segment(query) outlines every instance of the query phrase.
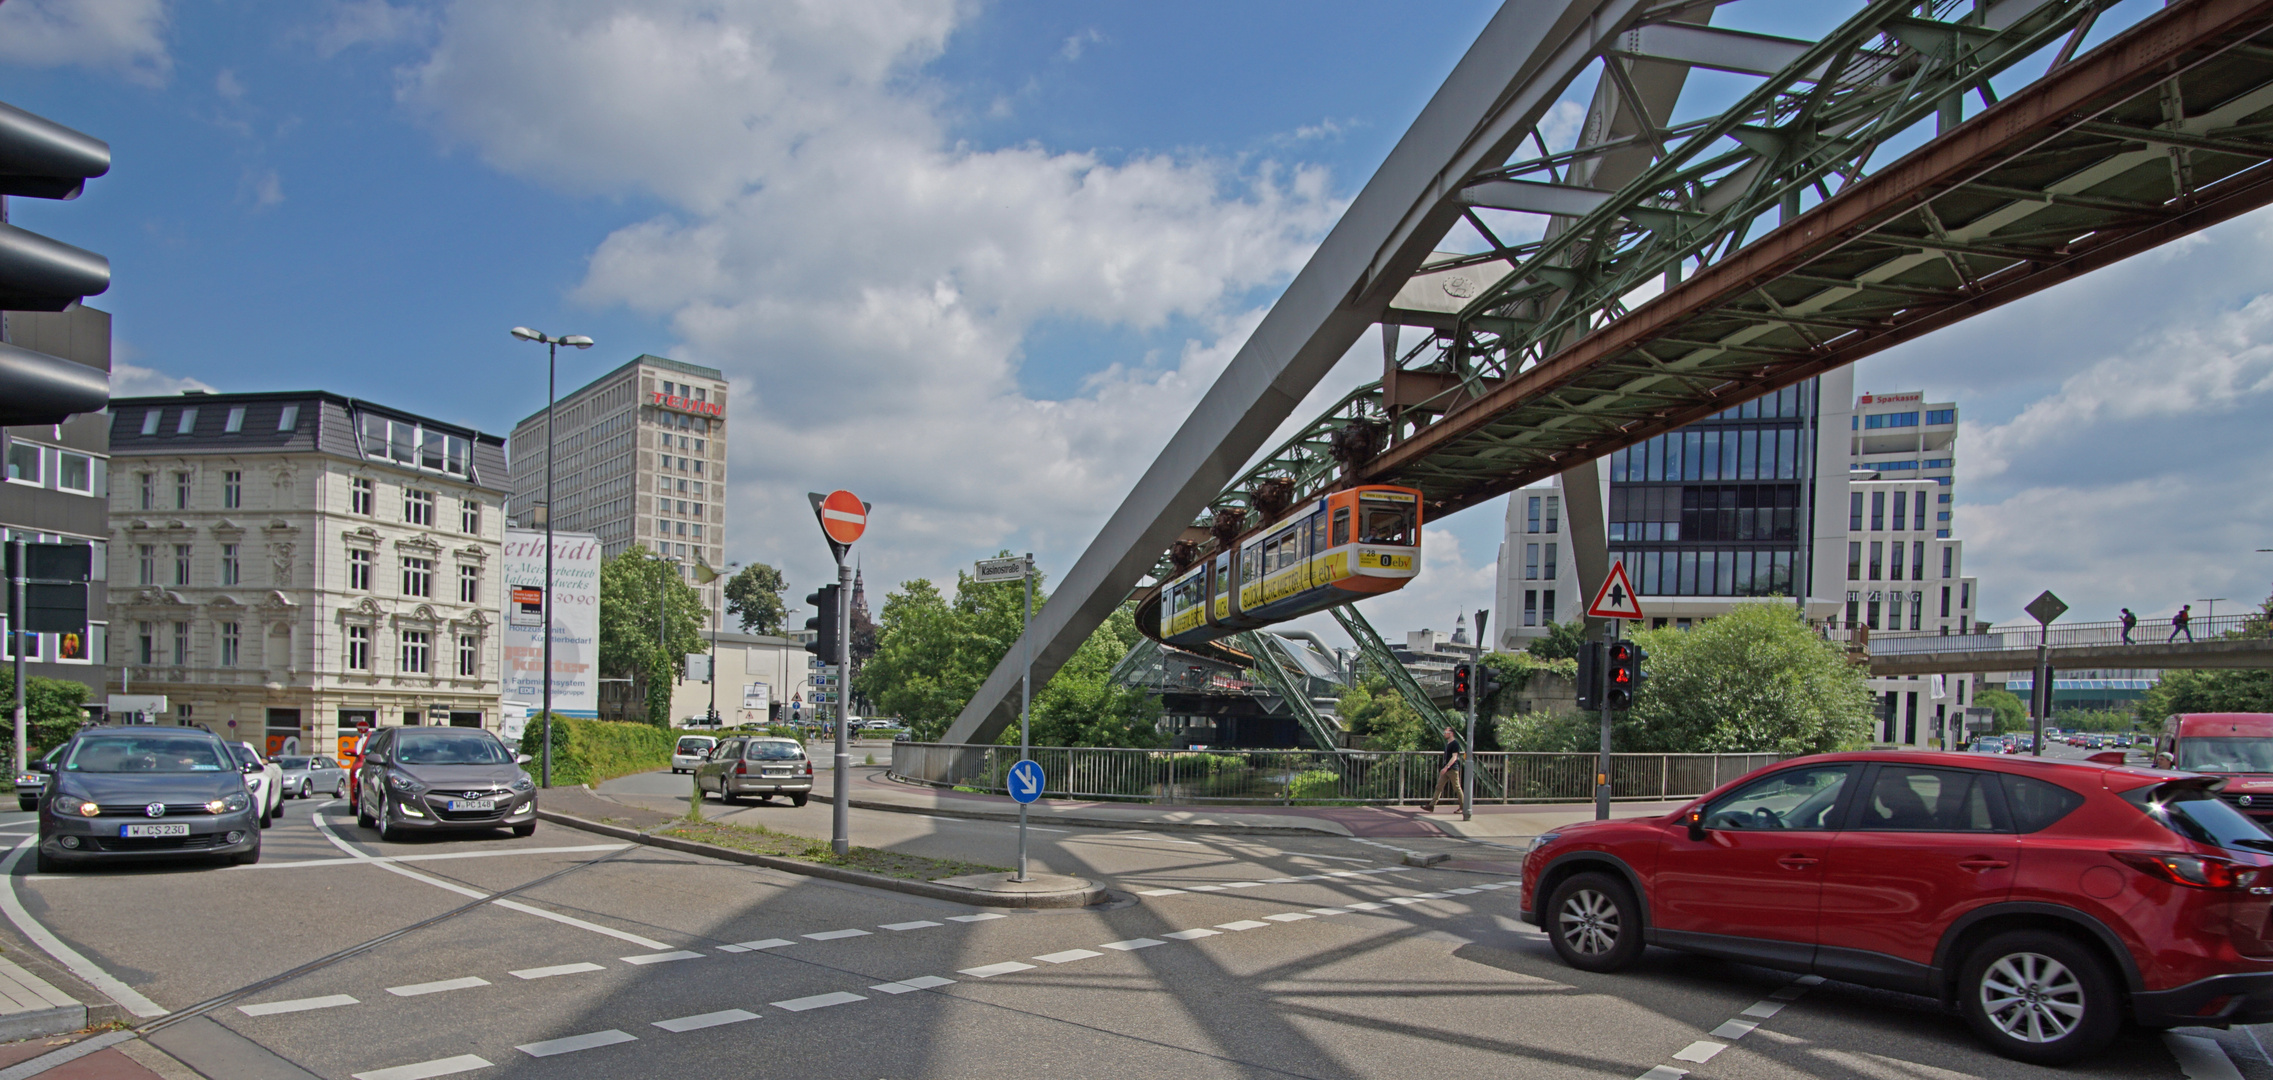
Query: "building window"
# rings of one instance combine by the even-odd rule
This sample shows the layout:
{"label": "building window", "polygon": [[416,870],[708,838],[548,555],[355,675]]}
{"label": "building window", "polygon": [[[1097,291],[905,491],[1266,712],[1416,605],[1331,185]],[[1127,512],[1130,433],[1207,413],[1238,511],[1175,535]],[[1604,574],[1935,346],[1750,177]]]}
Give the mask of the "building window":
{"label": "building window", "polygon": [[460,567],[459,602],[470,604],[478,602],[479,592],[478,568],[464,564]]}
{"label": "building window", "polygon": [[1864,493],[1860,492],[1852,492],[1850,496],[1850,516],[1849,531],[1854,532],[1863,531]]}
{"label": "building window", "polygon": [[351,670],[369,670],[371,666],[370,649],[370,628],[365,626],[349,626],[347,630],[347,644],[346,667]]}
{"label": "building window", "polygon": [[154,626],[152,622],[144,621],[138,623],[138,662],[144,666],[156,664]]}
{"label": "building window", "polygon": [[1912,549],[1912,580],[1925,580],[1925,544],[1923,540],[1913,542]]}
{"label": "building window", "polygon": [[1970,610],[1970,582],[1962,582],[1960,588],[1960,605],[1961,612],[1964,610]]}
{"label": "building window", "polygon": [[1880,617],[1881,601],[1877,599],[1872,599],[1866,602],[1866,623],[1873,631],[1880,628]]}
{"label": "building window", "polygon": [[1540,544],[1533,543],[1525,545],[1525,580],[1540,580]]}
{"label": "building window", "polygon": [[13,440],[8,447],[6,459],[6,480],[37,486],[43,484],[43,465],[44,448],[37,444]]}
{"label": "building window", "polygon": [[198,412],[198,408],[186,408],[180,413],[176,427],[176,435],[188,435],[193,432]]}
{"label": "building window", "polygon": [[1526,627],[1537,627],[1538,623],[1538,590],[1525,590],[1523,604],[1523,620],[1522,625]]}
{"label": "building window", "polygon": [[666,498],[657,498],[657,513],[662,514],[671,513],[673,500]]}
{"label": "building window", "polygon": [[406,596],[425,597],[432,598],[432,561],[428,559],[405,557],[402,561],[402,594]]}
{"label": "building window", "polygon": [[1941,577],[1946,579],[1953,576],[1952,571],[1954,547],[1950,545],[1942,545]]}
{"label": "building window", "polygon": [[1917,631],[1922,629],[1923,598],[1920,592],[1914,591],[1910,594],[1911,610],[1909,629]]}
{"label": "building window", "polygon": [[1867,430],[1902,427],[1918,427],[1920,415],[1917,411],[1901,413],[1866,415],[1863,426]]}
{"label": "building window", "polygon": [[221,549],[220,574],[220,583],[225,586],[232,586],[240,584],[241,572],[241,565],[239,557],[239,544],[222,544]]}
{"label": "building window", "polygon": [[1542,591],[1542,617],[1546,625],[1554,624],[1555,619],[1555,604],[1557,592],[1553,587]]}
{"label": "building window", "polygon": [[142,544],[138,546],[139,570],[138,583],[147,586],[156,584],[157,580],[155,544]]}
{"label": "building window", "polygon": [[1545,553],[1542,574],[1543,580],[1552,581],[1557,578],[1557,543],[1547,543],[1545,547]]}
{"label": "building window", "polygon": [[238,667],[240,651],[240,628],[237,622],[225,622],[220,625],[220,666],[224,668]]}
{"label": "building window", "polygon": [[351,478],[351,509],[353,513],[368,516],[375,516],[375,484],[373,479],[366,477]]}
{"label": "building window", "polygon": [[1926,469],[1945,469],[1954,468],[1954,459],[1924,459],[1921,466]]}
{"label": "building window", "polygon": [[1944,586],[1940,588],[1940,617],[1945,618],[1950,617],[1951,593],[1950,587]]}
{"label": "building window", "polygon": [[1903,579],[1904,563],[1904,544],[1899,541],[1891,542],[1891,580],[1899,581]]}
{"label": "building window", "polygon": [[1956,422],[1954,409],[1945,409],[1941,410],[1926,410],[1925,421],[1928,425],[1950,425]]}
{"label": "building window", "polygon": [[177,667],[184,667],[189,664],[190,646],[190,624],[185,621],[175,621],[173,625],[173,637],[172,664]]}
{"label": "building window", "polygon": [[479,535],[481,528],[481,504],[477,501],[468,499],[461,502],[461,532],[470,535]]}
{"label": "building window", "polygon": [[1888,629],[1897,631],[1902,628],[1903,612],[1903,598],[1901,592],[1889,592],[1887,612],[1888,620]]}
{"label": "building window", "polygon": [[158,434],[160,428],[162,413],[162,409],[151,409],[144,414],[143,421],[139,433],[144,436],[153,436]]}
{"label": "building window", "polygon": [[1918,491],[1914,500],[1915,510],[1915,523],[1912,528],[1922,531],[1926,528],[1926,516],[1927,512],[1926,495],[1925,491]]}
{"label": "building window", "polygon": [[348,565],[350,577],[349,588],[361,591],[370,591],[372,587],[374,552],[362,549],[349,549],[348,554]]}
{"label": "building window", "polygon": [[277,431],[289,433],[296,430],[299,408],[297,404],[283,406],[280,414]]}
{"label": "building window", "polygon": [[139,508],[146,511],[155,509],[155,474],[149,473],[142,473],[138,475],[139,487]]}
{"label": "building window", "polygon": [[1538,534],[1541,530],[1543,497],[1534,496],[1527,499],[1526,533]]}
{"label": "building window", "polygon": [[174,584],[178,586],[187,586],[190,582],[191,554],[191,545],[179,544],[173,546],[174,560]]}
{"label": "building window", "polygon": [[1905,529],[1908,516],[1907,511],[1907,492],[1898,491],[1893,493],[1893,530],[1898,531]]}
{"label": "building window", "polygon": [[1946,528],[1936,529],[1936,538],[1941,539],[1951,539],[1951,530]]}
{"label": "building window", "polygon": [[410,524],[432,527],[435,523],[436,501],[435,492],[406,488],[404,492],[404,520]]}
{"label": "building window", "polygon": [[430,669],[431,634],[426,631],[403,630],[400,637],[399,669],[406,673],[428,673]]}
{"label": "building window", "polygon": [[1858,624],[1859,616],[1859,606],[1860,602],[1858,592],[1848,592],[1846,603],[1846,625],[1851,628]]}
{"label": "building window", "polygon": [[1871,495],[1871,512],[1870,531],[1884,531],[1885,525],[1886,493],[1882,491],[1873,491]]}
{"label": "building window", "polygon": [[235,406],[230,408],[226,416],[224,429],[225,433],[238,433],[242,431],[246,410],[245,406]]}
{"label": "building window", "polygon": [[224,479],[223,504],[225,509],[237,509],[242,507],[242,471],[224,471]]}
{"label": "building window", "polygon": [[1545,525],[1544,532],[1548,534],[1556,534],[1559,530],[1559,496],[1550,495],[1545,498]]}
{"label": "building window", "polygon": [[174,472],[175,500],[177,509],[187,509],[191,507],[192,485],[192,474],[187,471]]}
{"label": "building window", "polygon": [[1952,515],[1951,511],[1944,510],[1936,512],[1936,520],[1939,522],[1950,522]]}
{"label": "building window", "polygon": [[95,459],[88,455],[59,450],[55,482],[57,489],[84,494],[93,494]]}
{"label": "building window", "polygon": [[700,476],[704,474],[705,461],[697,460],[693,464],[693,470],[696,475]]}
{"label": "building window", "polygon": [[1882,579],[1882,570],[1883,542],[1874,541],[1869,543],[1869,568],[1868,579],[1875,581]]}
{"label": "building window", "polygon": [[1861,579],[1861,542],[1849,542],[1846,580],[1853,581]]}
{"label": "building window", "polygon": [[479,675],[479,655],[478,638],[473,635],[458,635],[458,656],[457,675],[465,677],[474,677]]}

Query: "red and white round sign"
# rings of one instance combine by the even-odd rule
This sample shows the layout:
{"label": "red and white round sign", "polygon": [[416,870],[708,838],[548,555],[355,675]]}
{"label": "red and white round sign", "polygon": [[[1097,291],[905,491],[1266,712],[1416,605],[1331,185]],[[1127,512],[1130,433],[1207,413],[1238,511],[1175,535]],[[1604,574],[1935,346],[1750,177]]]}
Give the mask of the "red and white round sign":
{"label": "red and white round sign", "polygon": [[821,523],[827,535],[838,543],[850,544],[858,540],[865,531],[867,510],[862,501],[848,491],[838,490],[829,494],[822,502],[820,509]]}

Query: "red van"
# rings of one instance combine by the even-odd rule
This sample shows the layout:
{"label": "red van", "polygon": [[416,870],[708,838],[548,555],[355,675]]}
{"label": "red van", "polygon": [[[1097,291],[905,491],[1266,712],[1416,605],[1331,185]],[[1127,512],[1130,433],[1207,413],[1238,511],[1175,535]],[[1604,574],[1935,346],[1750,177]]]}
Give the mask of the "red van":
{"label": "red van", "polygon": [[2167,718],[2155,744],[2155,762],[2159,767],[2229,777],[2218,795],[2262,825],[2273,825],[2273,713],[2197,713],[2173,715]]}

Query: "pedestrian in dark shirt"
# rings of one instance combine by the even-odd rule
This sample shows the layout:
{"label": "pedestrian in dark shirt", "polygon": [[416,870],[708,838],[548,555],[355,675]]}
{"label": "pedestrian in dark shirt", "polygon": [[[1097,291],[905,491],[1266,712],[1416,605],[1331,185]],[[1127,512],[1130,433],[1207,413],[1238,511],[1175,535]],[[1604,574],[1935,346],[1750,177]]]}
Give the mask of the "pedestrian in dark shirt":
{"label": "pedestrian in dark shirt", "polygon": [[2175,642],[2179,636],[2183,633],[2190,644],[2194,642],[2190,626],[2190,605],[2182,605],[2181,609],[2172,619],[2173,630],[2166,643]]}
{"label": "pedestrian in dark shirt", "polygon": [[1446,727],[1443,733],[1446,740],[1441,759],[1437,785],[1430,799],[1424,806],[1423,813],[1433,813],[1438,802],[1445,797],[1448,785],[1457,801],[1459,789],[1459,765],[1461,757],[1461,746],[1452,728]]}
{"label": "pedestrian in dark shirt", "polygon": [[2121,609],[2122,636],[2123,644],[2134,644],[2132,634],[2137,622],[2137,617],[2128,607]]}

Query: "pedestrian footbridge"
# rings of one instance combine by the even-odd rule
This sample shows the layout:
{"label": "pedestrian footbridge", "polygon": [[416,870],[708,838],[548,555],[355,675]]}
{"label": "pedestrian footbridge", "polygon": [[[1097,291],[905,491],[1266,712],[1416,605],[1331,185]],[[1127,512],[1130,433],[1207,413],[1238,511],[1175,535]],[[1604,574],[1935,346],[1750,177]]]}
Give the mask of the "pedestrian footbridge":
{"label": "pedestrian footbridge", "polygon": [[1872,676],[1928,675],[1937,673],[2029,670],[2034,666],[2040,638],[2046,646],[2049,662],[2055,670],[2102,669],[2158,669],[2273,668],[2273,633],[2263,612],[2194,620],[2189,635],[2174,635],[2166,622],[2141,622],[2126,637],[2121,622],[2054,625],[2048,633],[2022,628],[1967,635],[1936,635],[1884,632],[1862,635],[1849,643],[1867,659]]}

